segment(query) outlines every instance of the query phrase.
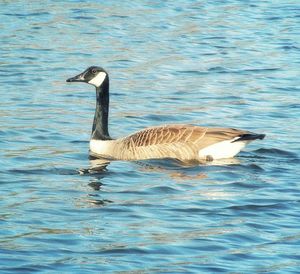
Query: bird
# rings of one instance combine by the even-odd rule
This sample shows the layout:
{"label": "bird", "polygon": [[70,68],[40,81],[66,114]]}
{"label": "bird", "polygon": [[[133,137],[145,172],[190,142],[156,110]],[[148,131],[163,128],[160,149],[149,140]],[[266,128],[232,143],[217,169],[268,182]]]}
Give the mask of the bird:
{"label": "bird", "polygon": [[110,135],[108,129],[109,103],[109,75],[107,71],[101,67],[97,66],[91,66],[79,74],[66,80],[68,82],[83,82],[92,85],[96,88],[96,106],[89,146],[89,152],[92,157],[110,160],[118,160],[133,161],[157,159],[174,159],[182,162],[197,161],[201,162],[212,161],[221,159],[232,158],[236,155],[249,143],[257,139],[264,139],[265,134],[258,134],[245,130],[221,127],[205,127],[187,124],[173,124],[149,127],[124,137],[113,139]]}

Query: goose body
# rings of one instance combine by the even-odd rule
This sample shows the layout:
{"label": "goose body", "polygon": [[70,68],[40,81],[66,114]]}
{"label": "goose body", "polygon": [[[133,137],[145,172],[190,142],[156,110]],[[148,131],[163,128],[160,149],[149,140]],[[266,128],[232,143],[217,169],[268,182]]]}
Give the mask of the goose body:
{"label": "goose body", "polygon": [[116,139],[112,139],[108,132],[109,85],[109,80],[107,72],[103,69],[99,67],[90,67],[82,73],[67,80],[67,82],[85,82],[96,86],[96,99],[97,97],[96,109],[90,143],[90,152],[92,156],[114,160],[137,160],[152,159],[171,158],[183,161],[209,161],[219,159],[232,158],[237,154],[250,142],[256,139],[262,139],[266,136],[263,134],[256,134],[248,131],[230,128],[212,128],[189,125],[167,125],[147,128],[122,138]]}

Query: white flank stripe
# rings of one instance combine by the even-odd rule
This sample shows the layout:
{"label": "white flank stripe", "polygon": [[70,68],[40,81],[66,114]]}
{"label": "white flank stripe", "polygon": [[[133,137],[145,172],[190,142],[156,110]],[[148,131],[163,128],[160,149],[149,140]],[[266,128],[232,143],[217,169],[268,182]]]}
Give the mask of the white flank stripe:
{"label": "white flank stripe", "polygon": [[106,77],[106,73],[102,72],[99,72],[95,77],[88,82],[90,84],[95,86],[96,87],[100,87]]}
{"label": "white flank stripe", "polygon": [[205,157],[209,155],[214,159],[219,159],[232,158],[242,150],[248,142],[246,141],[242,141],[232,142],[237,138],[233,138],[235,139],[223,141],[209,146],[199,151],[198,154],[200,158],[207,158]]}

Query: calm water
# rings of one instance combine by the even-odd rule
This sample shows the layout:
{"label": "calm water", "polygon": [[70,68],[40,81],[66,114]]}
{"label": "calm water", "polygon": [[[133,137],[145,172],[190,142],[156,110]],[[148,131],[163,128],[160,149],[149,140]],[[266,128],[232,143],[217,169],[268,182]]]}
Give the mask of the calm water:
{"label": "calm water", "polygon": [[[0,125],[1,168],[0,173],[0,263],[1,273],[197,273],[300,273],[300,184],[299,179],[300,67],[300,1],[182,1],[106,1],[102,3],[90,3],[95,1],[0,1],[0,88],[1,92]],[[267,139],[253,143],[232,163],[196,166],[183,166],[168,161],[128,162],[116,161],[102,169],[88,159],[88,146],[95,104],[94,88],[86,85],[72,85],[65,83],[66,78],[73,76],[91,65],[101,65],[109,71],[111,82],[110,134],[119,137],[148,126],[169,123],[189,123],[210,126],[232,126],[267,134]]]}

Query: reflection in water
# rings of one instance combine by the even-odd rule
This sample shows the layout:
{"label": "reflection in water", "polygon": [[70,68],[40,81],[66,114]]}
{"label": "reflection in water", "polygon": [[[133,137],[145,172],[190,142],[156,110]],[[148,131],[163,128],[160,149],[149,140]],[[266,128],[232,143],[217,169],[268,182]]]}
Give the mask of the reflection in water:
{"label": "reflection in water", "polygon": [[104,206],[110,203],[113,203],[113,201],[107,199],[103,199],[97,194],[89,194],[87,199],[85,201],[86,203],[96,206]]}
{"label": "reflection in water", "polygon": [[[219,166],[238,165],[242,162],[239,159],[233,158],[231,159],[224,159],[211,161],[201,162],[192,161],[188,162],[183,162],[172,159],[157,159],[141,161],[134,161],[128,163],[133,163],[141,167],[138,169],[142,172],[158,172],[166,174],[173,180],[195,180],[204,179],[208,177],[201,169],[195,174],[188,174],[189,170],[199,167],[212,166]],[[98,158],[90,159],[90,167],[86,168],[82,168],[78,171],[80,175],[97,175],[97,178],[92,180],[89,184],[94,190],[99,191],[103,185],[100,181],[105,175],[108,172],[107,167],[111,162],[106,159]]]}
{"label": "reflection in water", "polygon": [[100,179],[95,179],[91,181],[88,185],[94,189],[95,191],[99,191],[101,188],[103,184],[100,182]]}
{"label": "reflection in water", "polygon": [[[218,183],[213,180],[209,181],[209,187],[207,187],[208,179],[207,167],[218,167],[234,165],[238,166],[241,163],[239,159],[227,159],[203,163],[195,162],[184,163],[170,159],[164,159],[128,162],[118,161],[109,161],[105,159],[90,159],[90,167],[80,169],[80,174],[92,176],[88,184],[95,192],[89,193],[84,198],[80,199],[84,206],[105,206],[112,203],[125,204],[123,205],[134,204],[145,204],[147,199],[140,200],[143,195],[164,195],[165,200],[170,194],[172,199],[177,196],[178,188],[178,183],[196,188],[184,191],[176,200],[196,200],[200,198],[204,200],[215,200],[230,199],[237,195],[227,191],[224,187],[220,187]],[[117,166],[124,163],[134,169],[134,174],[128,176],[128,180],[124,183],[115,185],[109,181],[104,184],[103,179],[111,177],[112,171]],[[155,181],[145,184],[140,182],[137,186],[134,182],[140,175],[137,174],[144,174],[151,182],[151,178],[161,174],[167,175],[165,182],[160,182],[159,186]],[[106,190],[115,191],[114,187],[119,188],[118,192],[128,194],[124,200],[115,200],[114,195]],[[203,184],[207,186],[203,188],[197,189]],[[122,172],[117,169],[116,174]],[[131,194],[135,194],[132,199]]]}
{"label": "reflection in water", "polygon": [[[241,164],[240,160],[235,158],[229,159],[223,159],[211,161],[202,161],[204,162],[195,161],[183,162],[172,159],[157,159],[141,161],[133,161],[131,162],[141,166],[140,170],[145,171],[154,171],[167,172],[171,170],[177,170],[173,173],[171,173],[171,177],[178,177],[187,178],[184,174],[180,172],[180,169],[186,169],[195,167],[200,166],[217,166],[236,165]],[[90,160],[90,168],[83,168],[79,169],[79,175],[94,174],[104,174],[107,170],[107,166],[112,162],[108,160],[103,158],[94,158]],[[197,175],[192,177],[197,178],[205,178],[204,174],[199,174],[200,177]]]}
{"label": "reflection in water", "polygon": [[181,172],[172,172],[169,174],[172,179],[181,180],[183,181],[188,180],[197,180],[207,178],[207,175],[203,173],[201,173],[194,175],[189,175],[185,173]]}
{"label": "reflection in water", "polygon": [[[92,178],[88,184],[93,190],[97,192],[101,191],[103,184],[101,181],[108,173],[107,167],[110,163],[110,161],[103,159],[91,158],[89,164],[90,162],[90,166],[87,168],[80,168],[78,171],[80,175],[88,175],[92,176]],[[112,200],[102,198],[99,193],[98,193],[92,192],[94,193],[90,193],[79,199],[79,204],[84,207],[87,205],[94,206],[101,206],[101,207],[113,202]]]}
{"label": "reflection in water", "polygon": [[106,168],[110,163],[111,162],[105,159],[100,159],[100,158],[98,159],[90,159],[90,167],[88,168],[83,168],[79,169],[79,173],[80,175],[93,174],[101,174],[108,170]]}
{"label": "reflection in water", "polygon": [[237,158],[227,158],[229,159],[224,159],[214,160],[210,162],[206,162],[205,164],[209,166],[222,166],[233,165],[237,165],[241,164],[241,161]]}

